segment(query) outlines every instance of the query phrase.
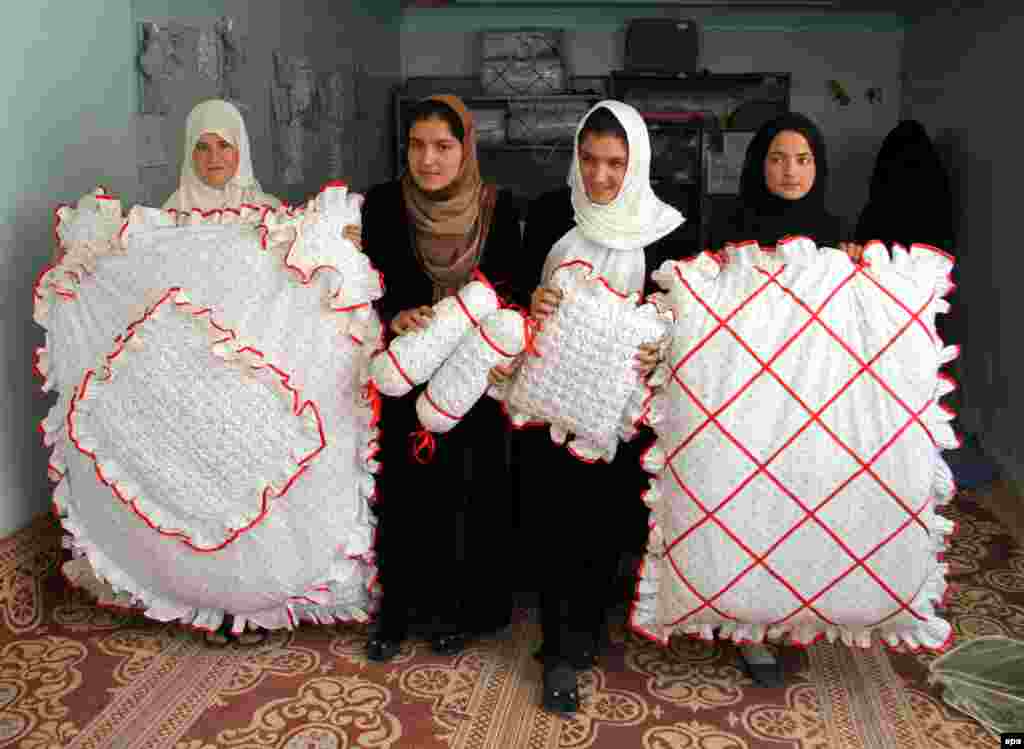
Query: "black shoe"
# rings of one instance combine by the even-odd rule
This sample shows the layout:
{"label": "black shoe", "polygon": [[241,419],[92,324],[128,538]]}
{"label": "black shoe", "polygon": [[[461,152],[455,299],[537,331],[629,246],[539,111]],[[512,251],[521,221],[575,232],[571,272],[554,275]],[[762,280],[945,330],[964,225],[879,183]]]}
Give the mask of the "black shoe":
{"label": "black shoe", "polygon": [[435,654],[448,656],[460,654],[465,648],[467,641],[467,637],[463,632],[434,635],[431,639],[431,644],[432,650]]}
{"label": "black shoe", "polygon": [[543,692],[542,705],[543,709],[549,712],[567,715],[575,713],[579,708],[579,696],[575,669],[568,661],[562,660],[557,662],[546,662],[543,673]]}
{"label": "black shoe", "polygon": [[784,679],[780,662],[776,660],[770,663],[750,663],[743,654],[742,650],[738,650],[739,658],[745,672],[758,686],[766,688],[779,688],[784,686]]}
{"label": "black shoe", "polygon": [[[569,656],[567,660],[573,667],[576,671],[584,671],[595,667],[599,661],[598,654],[590,650],[583,650]],[[533,655],[534,659],[541,663],[545,662],[547,656],[542,646]]]}
{"label": "black shoe", "polygon": [[483,624],[478,623],[469,630],[476,637],[489,637],[497,635],[508,629],[511,625],[511,616],[506,616],[497,620],[493,620]]}
{"label": "black shoe", "polygon": [[366,655],[369,660],[377,662],[386,662],[392,660],[401,649],[402,639],[390,639],[386,637],[378,635],[374,635],[368,641],[366,647]]}

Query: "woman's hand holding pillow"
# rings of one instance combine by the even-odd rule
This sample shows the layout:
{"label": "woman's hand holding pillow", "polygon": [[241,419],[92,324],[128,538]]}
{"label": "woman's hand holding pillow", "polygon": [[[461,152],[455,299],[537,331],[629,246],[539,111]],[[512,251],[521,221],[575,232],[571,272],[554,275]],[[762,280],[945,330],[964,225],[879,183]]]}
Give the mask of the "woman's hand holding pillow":
{"label": "woman's hand holding pillow", "polygon": [[434,312],[431,306],[419,306],[421,307],[408,309],[401,312],[392,319],[391,326],[392,331],[397,335],[402,335],[417,328],[422,329],[426,328],[430,323],[434,316]]}

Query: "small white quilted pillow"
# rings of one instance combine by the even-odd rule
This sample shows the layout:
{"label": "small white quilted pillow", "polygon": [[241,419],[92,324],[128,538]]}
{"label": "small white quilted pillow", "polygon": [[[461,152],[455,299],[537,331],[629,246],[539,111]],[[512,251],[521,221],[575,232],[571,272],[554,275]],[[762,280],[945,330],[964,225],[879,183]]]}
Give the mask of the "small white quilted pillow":
{"label": "small white quilted pillow", "polygon": [[514,379],[506,400],[513,426],[521,427],[537,421],[550,423],[553,440],[563,444],[569,433],[575,435],[568,449],[585,461],[613,460],[620,439],[631,440],[644,411],[650,393],[635,368],[639,346],[665,338],[672,314],[662,313],[652,304],[637,305],[638,295],[623,296],[580,264],[570,264],[552,274],[552,283],[563,291],[563,298],[556,312],[546,320],[535,338],[539,356],[528,356]]}
{"label": "small white quilted pillow", "polygon": [[454,351],[465,334],[483,319],[499,309],[499,300],[493,288],[480,281],[472,281],[456,294],[446,298],[434,305],[434,317],[426,328],[413,330],[395,338],[387,350],[377,353],[370,362],[370,375],[380,392],[391,397],[402,397],[415,386],[426,382]]}
{"label": "small white quilted pillow", "polygon": [[416,406],[420,422],[425,429],[438,434],[451,430],[484,394],[488,387],[488,372],[497,365],[507,365],[521,353],[526,343],[526,319],[519,313],[510,309],[501,309],[489,315],[473,333],[463,338],[456,350],[440,367],[418,398]]}

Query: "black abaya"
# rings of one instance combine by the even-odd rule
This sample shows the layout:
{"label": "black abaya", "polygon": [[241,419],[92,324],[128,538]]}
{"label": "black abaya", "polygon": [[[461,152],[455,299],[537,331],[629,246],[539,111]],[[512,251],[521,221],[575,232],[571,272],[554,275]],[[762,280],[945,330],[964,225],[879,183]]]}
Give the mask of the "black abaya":
{"label": "black abaya", "polygon": [[904,120],[886,136],[879,151],[870,184],[869,199],[859,218],[855,235],[857,241],[862,243],[879,239],[888,246],[898,243],[908,248],[915,242],[935,246],[947,252],[953,252],[953,206],[949,176],[923,126],[915,120]]}
{"label": "black abaya", "polygon": [[[856,229],[856,241],[863,243],[878,239],[890,248],[895,242],[907,248],[916,243],[929,245],[954,254],[954,210],[950,177],[924,127],[915,120],[903,120],[886,136],[879,151],[870,184],[869,199],[860,216]],[[954,313],[957,308],[957,295],[955,290],[946,298],[952,305],[951,314],[940,315],[936,322],[939,334],[946,342],[961,340],[963,332]],[[953,277],[955,282],[959,270],[954,266]]]}
{"label": "black abaya", "polygon": [[[508,624],[512,603],[512,537],[518,525],[518,497],[508,490],[510,484],[505,442],[506,420],[495,400],[485,395],[453,430],[438,437],[436,452],[431,462],[423,465],[412,459],[410,434],[419,428],[414,406],[422,386],[401,398],[384,398],[381,425],[381,472],[378,478],[378,559],[383,596],[380,616],[382,633],[390,639],[404,639],[412,625],[434,634],[490,632]],[[385,294],[376,307],[386,328],[400,311],[433,303],[433,284],[416,259],[399,182],[381,184],[368,192],[363,211],[363,237],[367,255],[384,276]],[[521,260],[520,229],[516,210],[499,194],[479,269],[509,302],[523,303],[522,283],[516,272]]]}
{"label": "black abaya", "polygon": [[[547,427],[520,431],[518,441],[524,484],[524,529],[535,535],[542,553],[534,556],[533,580],[539,592],[544,653],[556,658],[577,656],[582,651],[597,652],[605,636],[605,607],[624,598],[615,583],[621,553],[641,554],[646,544],[648,511],[641,498],[649,479],[640,466],[640,455],[654,438],[646,428],[632,442],[620,444],[613,462],[585,463],[572,455],[566,447],[552,443]],[[530,267],[531,290],[540,285],[542,267],[551,247],[575,225],[569,187],[542,195],[530,203],[524,235],[524,266]],[[648,277],[666,258],[673,241],[671,235],[645,248],[647,293],[654,291]]]}

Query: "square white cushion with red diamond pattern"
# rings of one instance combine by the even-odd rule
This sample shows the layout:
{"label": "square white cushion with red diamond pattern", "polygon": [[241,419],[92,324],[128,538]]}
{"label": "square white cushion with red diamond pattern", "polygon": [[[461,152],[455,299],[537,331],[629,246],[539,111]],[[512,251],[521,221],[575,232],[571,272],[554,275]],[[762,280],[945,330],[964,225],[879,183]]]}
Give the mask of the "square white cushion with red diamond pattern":
{"label": "square white cushion with red diamond pattern", "polygon": [[649,545],[630,621],[635,631],[661,642],[676,632],[746,641],[785,636],[803,645],[821,637],[867,647],[874,632],[891,645],[938,648],[948,645],[951,627],[934,612],[946,589],[945,566],[938,558],[953,524],[935,514],[935,506],[950,499],[955,487],[940,451],[959,446],[949,422],[954,414],[939,402],[955,386],[939,369],[959,352],[938,340],[934,316],[947,310],[952,260],[936,249],[916,244],[909,250],[872,243],[858,266],[839,250],[819,248],[807,238],[790,238],[771,250],[752,244],[730,247],[722,254],[665,263],[654,277],[665,291],[657,301],[676,312],[672,349],[656,378],[662,384],[648,415],[658,440],[645,456],[645,467],[655,475],[645,499],[652,509]]}

